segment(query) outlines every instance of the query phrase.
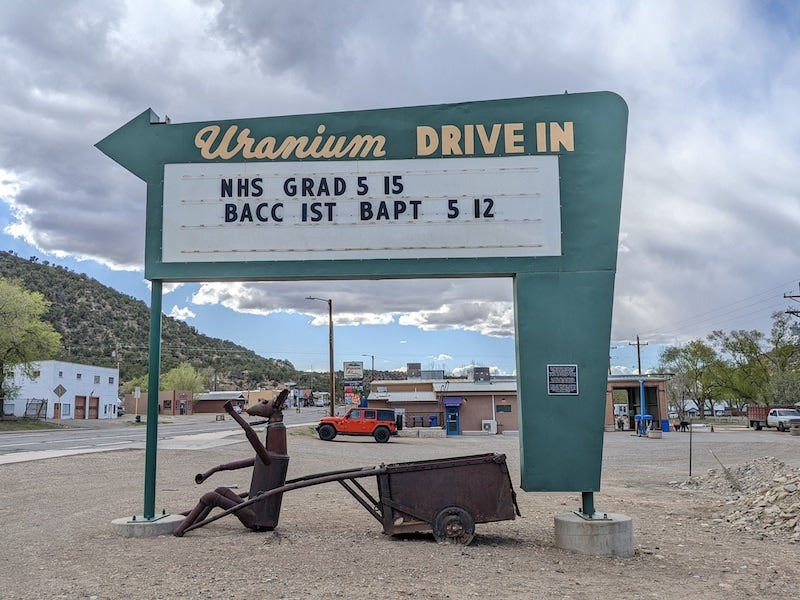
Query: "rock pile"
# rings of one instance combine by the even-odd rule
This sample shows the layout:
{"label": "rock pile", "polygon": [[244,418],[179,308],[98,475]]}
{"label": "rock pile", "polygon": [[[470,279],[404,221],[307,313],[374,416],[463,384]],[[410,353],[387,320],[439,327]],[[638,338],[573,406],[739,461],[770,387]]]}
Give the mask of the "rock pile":
{"label": "rock pile", "polygon": [[759,537],[781,537],[800,542],[800,470],[792,468],[774,457],[763,457],[733,469],[711,469],[706,477],[679,484],[683,488],[710,491],[725,496],[730,511],[722,521],[741,531],[751,532]]}

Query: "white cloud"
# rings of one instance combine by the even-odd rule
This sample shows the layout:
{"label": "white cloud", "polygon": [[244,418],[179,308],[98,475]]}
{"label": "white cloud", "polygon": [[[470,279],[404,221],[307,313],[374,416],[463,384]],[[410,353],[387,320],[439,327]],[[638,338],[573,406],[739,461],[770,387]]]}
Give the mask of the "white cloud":
{"label": "white cloud", "polygon": [[[251,283],[247,282],[204,283],[192,297],[192,302],[199,305],[211,305],[220,304],[236,312],[265,315],[273,312],[286,311],[313,315],[312,325],[327,325],[328,311],[326,303],[308,300],[308,296],[332,299],[335,326],[384,325],[395,322],[427,330],[464,329],[498,337],[513,335],[513,309],[511,305],[509,281],[500,279],[478,280],[460,279],[456,280],[430,279],[420,280],[338,282]],[[474,298],[504,298],[509,299],[486,302]],[[424,310],[417,310],[426,304],[431,308]]]}
{"label": "white cloud", "polygon": [[169,316],[177,320],[184,321],[196,317],[196,314],[190,309],[186,307],[180,308],[175,304],[168,315]]}
{"label": "white cloud", "polygon": [[[458,366],[452,369],[451,374],[455,377],[467,377],[471,376],[476,365],[469,364],[471,365],[466,365]],[[503,376],[515,375],[515,370],[510,371],[506,371],[500,367],[495,365],[492,365],[487,367],[492,376],[498,376],[505,375]],[[477,365],[481,367],[486,365]]]}
{"label": "white cloud", "polygon": [[6,202],[10,204],[19,191],[20,183],[16,176],[12,173],[7,172],[0,168],[0,197]]}
{"label": "white cloud", "polygon": [[414,311],[401,316],[398,322],[402,325],[412,325],[424,330],[461,329],[472,331],[477,331],[484,335],[499,337],[505,337],[512,336],[514,332],[513,307],[511,301],[490,303],[465,298],[461,301],[440,306],[434,309]]}
{"label": "white cloud", "polygon": [[631,374],[636,371],[626,366],[618,365],[611,365],[610,371],[612,375],[626,375]]}

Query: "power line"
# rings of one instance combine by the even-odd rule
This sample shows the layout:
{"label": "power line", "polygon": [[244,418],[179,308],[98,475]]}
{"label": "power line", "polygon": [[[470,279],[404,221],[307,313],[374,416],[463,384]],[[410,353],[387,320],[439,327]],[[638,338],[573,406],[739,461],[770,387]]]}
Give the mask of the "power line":
{"label": "power line", "polygon": [[[712,323],[717,329],[723,324],[768,311],[772,314],[784,308],[786,295],[777,293],[778,290],[785,290],[787,285],[797,280],[790,280],[766,290],[692,316],[670,323],[666,323],[645,333],[650,337],[662,336],[669,332],[673,334],[690,329],[697,329]],[[741,312],[754,307],[758,308],[745,312]]]}
{"label": "power line", "polygon": [[709,316],[716,316],[721,310],[738,305],[749,300],[757,298],[766,294],[770,294],[770,296],[761,300],[724,312],[722,315],[732,314],[739,310],[757,305],[766,302],[773,301],[780,296],[775,295],[775,290],[781,289],[785,289],[785,285],[780,285],[767,290],[715,308],[686,318],[671,324],[665,325],[658,328],[660,330],[677,327],[684,324],[690,324],[695,321],[702,323]]}

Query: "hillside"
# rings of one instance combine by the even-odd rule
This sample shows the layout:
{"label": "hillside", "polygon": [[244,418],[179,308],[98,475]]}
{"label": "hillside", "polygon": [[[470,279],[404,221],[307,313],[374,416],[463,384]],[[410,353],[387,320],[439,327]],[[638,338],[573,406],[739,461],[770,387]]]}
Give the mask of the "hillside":
{"label": "hillside", "polygon": [[[17,282],[27,289],[41,293],[52,304],[45,318],[62,336],[62,352],[56,359],[109,367],[116,366],[115,353],[119,353],[121,383],[147,373],[150,311],[144,302],[116,291],[87,276],[33,257],[24,259],[7,252],[0,252],[0,276]],[[260,357],[252,351],[229,341],[205,336],[183,322],[163,315],[162,328],[162,374],[185,360],[212,379],[216,377],[222,390],[226,387],[247,388],[263,387],[291,380],[303,387],[327,389],[327,375],[297,371],[289,360]]]}

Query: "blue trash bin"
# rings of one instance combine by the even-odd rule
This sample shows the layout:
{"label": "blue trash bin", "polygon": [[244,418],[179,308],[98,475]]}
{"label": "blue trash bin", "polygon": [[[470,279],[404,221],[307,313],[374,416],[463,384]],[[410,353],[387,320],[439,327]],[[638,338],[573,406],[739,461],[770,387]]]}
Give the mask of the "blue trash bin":
{"label": "blue trash bin", "polygon": [[436,414],[430,414],[429,417],[429,423],[430,427],[438,427],[438,415]]}
{"label": "blue trash bin", "polygon": [[661,428],[662,432],[670,432],[670,423],[668,419],[662,419],[661,422]]}

